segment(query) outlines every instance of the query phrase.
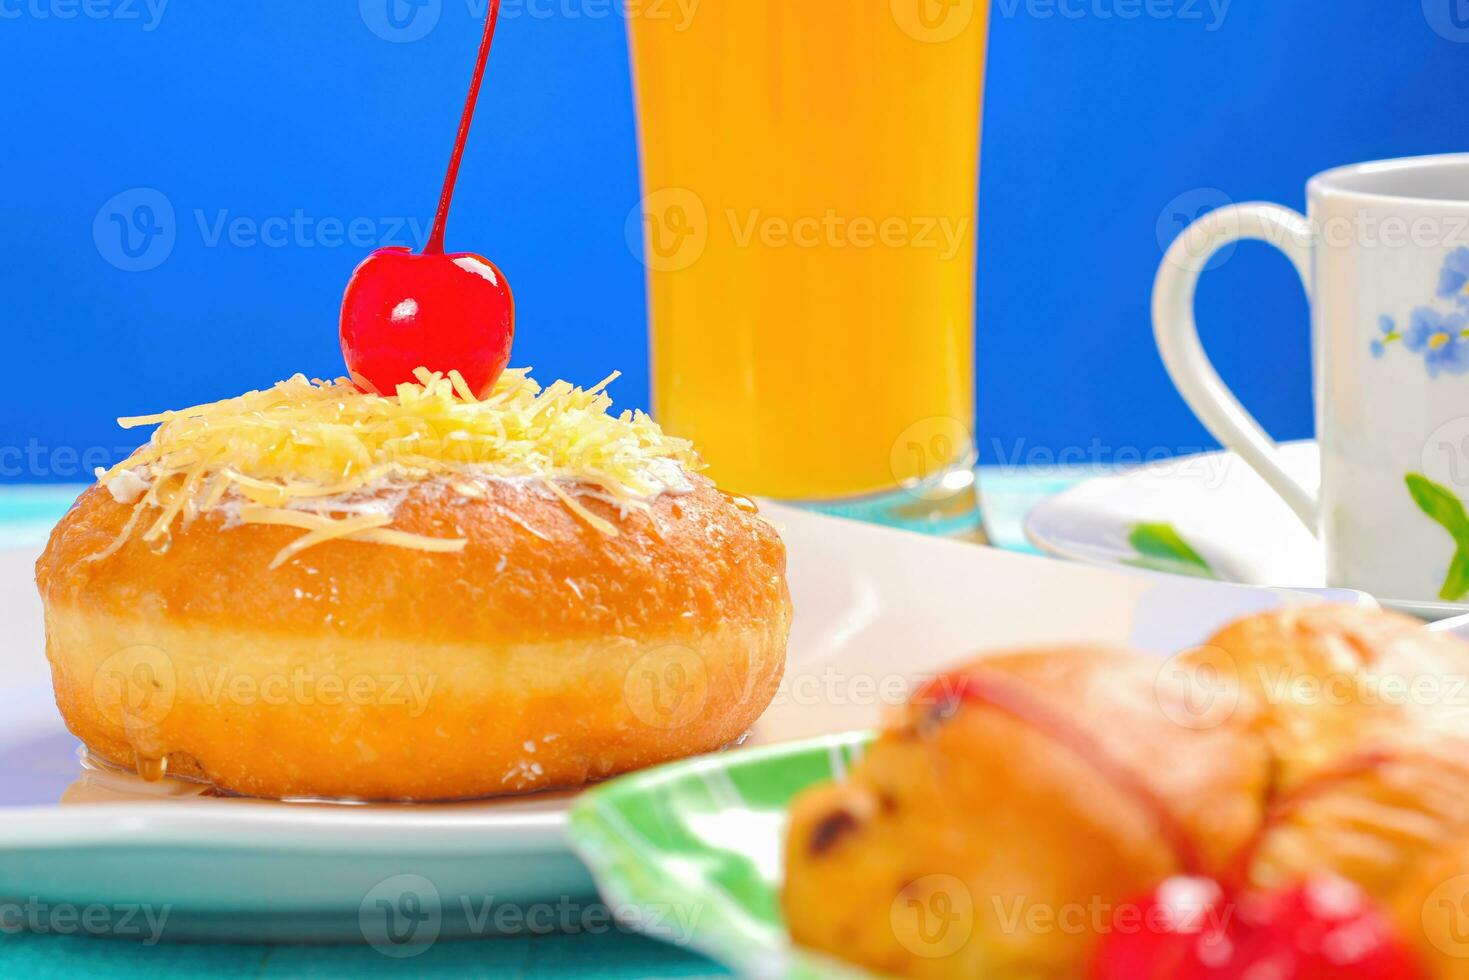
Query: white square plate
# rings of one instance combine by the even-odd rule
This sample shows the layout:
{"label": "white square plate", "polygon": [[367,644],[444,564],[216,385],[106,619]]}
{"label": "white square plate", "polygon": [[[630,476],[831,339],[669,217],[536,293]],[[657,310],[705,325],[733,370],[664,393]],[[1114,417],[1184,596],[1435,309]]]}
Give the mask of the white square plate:
{"label": "white square plate", "polygon": [[[198,786],[169,780],[151,785],[126,775],[84,769],[52,702],[32,570],[35,551],[0,551],[0,622],[6,623],[6,667],[0,674],[0,895],[34,896],[43,901],[168,906],[170,936],[265,939],[361,939],[359,913],[368,914],[372,889],[396,874],[422,875],[432,881],[443,905],[443,935],[472,933],[473,913],[489,895],[503,903],[594,896],[591,880],[564,840],[569,793],[445,805],[358,805],[290,803],[202,796]],[[790,581],[797,612],[782,691],[745,744],[762,744],[872,727],[887,703],[901,701],[913,681],[952,665],[975,651],[1035,642],[1096,641],[1124,643],[1162,656],[1198,641],[1230,619],[1284,603],[1321,601],[1319,596],[1065,563],[939,540],[766,504],[765,514],[782,527],[790,552]],[[1371,602],[1355,593],[1341,593],[1343,601]]]}

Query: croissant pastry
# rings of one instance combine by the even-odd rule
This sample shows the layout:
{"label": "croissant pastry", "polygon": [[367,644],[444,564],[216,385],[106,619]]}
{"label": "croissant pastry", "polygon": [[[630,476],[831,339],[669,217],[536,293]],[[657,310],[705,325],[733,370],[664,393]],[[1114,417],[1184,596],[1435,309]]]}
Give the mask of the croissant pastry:
{"label": "croissant pastry", "polygon": [[1250,618],[1227,627],[1203,646],[1179,657],[1182,664],[1229,664],[1269,743],[1276,770],[1269,815],[1251,866],[1251,879],[1260,886],[1278,886],[1324,868],[1354,881],[1379,900],[1390,900],[1416,865],[1447,842],[1469,832],[1469,702],[1469,645],[1448,634],[1430,632],[1408,617],[1352,608],[1321,605]]}
{"label": "croissant pastry", "polygon": [[[1214,882],[1262,894],[1311,882],[1340,881],[1387,918],[1407,973],[1380,967],[1359,975],[1415,976],[1420,961],[1436,976],[1469,978],[1469,960],[1442,953],[1444,944],[1469,957],[1469,720],[1451,695],[1456,677],[1469,677],[1469,644],[1399,615],[1322,605],[1243,619],[1167,663],[1125,650],[1069,647],[992,654],[923,686],[843,782],[812,788],[793,803],[787,839],[782,907],[796,943],[881,973],[912,977],[1063,978],[1086,976],[1106,935],[1119,933],[1140,895],[1190,882]],[[1437,946],[1419,909],[1457,868],[1463,937],[1454,947],[1455,922],[1440,922]],[[1169,977],[1184,974],[1162,971],[1122,975]]]}
{"label": "croissant pastry", "polygon": [[[783,905],[795,941],[887,974],[921,977],[1059,977],[1072,975],[1094,945],[1090,916],[1178,873],[1221,873],[1259,828],[1271,773],[1269,752],[1244,711],[1213,727],[1183,728],[1169,716],[1186,714],[1187,683],[1159,675],[1157,662],[1122,650],[1074,647],[995,655],[933,682],[915,695],[896,725],[880,736],[845,782],[815,789],[797,800],[791,813]],[[1032,920],[1038,915],[1073,920],[1047,927]],[[942,920],[958,916],[959,928],[946,928]]]}

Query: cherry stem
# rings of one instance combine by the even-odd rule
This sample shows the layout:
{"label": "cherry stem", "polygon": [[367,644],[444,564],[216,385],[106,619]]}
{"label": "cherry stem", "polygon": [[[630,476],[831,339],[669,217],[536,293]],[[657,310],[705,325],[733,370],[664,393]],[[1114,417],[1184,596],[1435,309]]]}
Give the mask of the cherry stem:
{"label": "cherry stem", "polygon": [[431,234],[423,250],[423,254],[443,254],[446,225],[462,158],[471,126],[479,93],[489,57],[500,7],[500,0],[490,0],[484,33],[444,184]]}

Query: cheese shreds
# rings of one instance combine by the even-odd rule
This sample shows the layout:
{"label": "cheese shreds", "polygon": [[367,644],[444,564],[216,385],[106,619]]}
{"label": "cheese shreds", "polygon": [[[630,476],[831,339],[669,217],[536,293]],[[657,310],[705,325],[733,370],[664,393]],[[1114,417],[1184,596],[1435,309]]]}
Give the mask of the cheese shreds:
{"label": "cheese shreds", "polygon": [[505,518],[516,524],[532,536],[543,541],[550,542],[551,538],[543,532],[533,527],[521,517],[508,509],[502,509],[501,512]]}
{"label": "cheese shreds", "polygon": [[[228,507],[242,524],[273,524],[305,532],[276,556],[272,569],[316,544],[342,539],[435,552],[461,551],[468,543],[460,538],[435,538],[392,528],[391,506],[365,509],[359,504],[381,490],[437,478],[465,498],[483,497],[483,478],[511,479],[544,486],[578,519],[609,537],[619,533],[615,524],[595,514],[577,499],[583,494],[610,501],[622,510],[646,510],[648,500],[685,485],[684,475],[702,466],[688,441],[669,437],[642,411],[610,415],[611,399],[604,391],[617,374],[586,390],[559,380],[543,390],[523,368],[505,371],[487,396],[477,400],[458,371],[445,375],[418,369],[415,383],[400,384],[391,397],[362,392],[348,380],[310,381],[300,374],[267,389],[192,408],[118,420],[124,428],[158,425],[150,440],[119,465],[99,474],[99,482],[136,508],[120,537],[99,559],[112,553],[141,526],[143,540],[164,549],[173,526],[203,513]],[[133,503],[129,490],[141,484],[148,488]]]}
{"label": "cheese shreds", "polygon": [[105,549],[87,557],[84,561],[101,561],[116,553],[121,548],[132,533],[142,518],[144,511],[141,506],[136,506],[121,532]]}
{"label": "cheese shreds", "polygon": [[613,537],[617,536],[619,532],[614,525],[592,513],[583,505],[567,494],[553,482],[547,481],[546,486],[575,514],[596,530]]}
{"label": "cheese shreds", "polygon": [[347,538],[360,533],[383,527],[391,521],[387,514],[377,514],[339,520],[331,520],[328,524],[297,539],[277,553],[268,567],[273,570],[277,568],[290,558],[312,546],[340,538]]}
{"label": "cheese shreds", "polygon": [[239,516],[241,523],[294,527],[312,532],[278,554],[270,567],[275,567],[307,547],[340,537],[431,552],[450,553],[462,551],[467,545],[467,540],[433,538],[391,529],[384,526],[388,521],[387,515],[372,515],[352,521],[340,520],[314,513],[256,506],[242,507]]}
{"label": "cheese shreds", "polygon": [[401,547],[420,551],[440,553],[456,553],[464,550],[468,543],[467,539],[432,538],[384,527],[360,532],[352,536],[356,540]]}

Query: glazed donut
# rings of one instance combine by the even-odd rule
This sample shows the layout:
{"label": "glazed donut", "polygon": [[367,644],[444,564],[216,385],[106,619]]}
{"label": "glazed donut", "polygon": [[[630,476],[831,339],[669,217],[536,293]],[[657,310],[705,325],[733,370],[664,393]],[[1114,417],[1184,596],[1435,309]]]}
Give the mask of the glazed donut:
{"label": "glazed donut", "polygon": [[[391,481],[372,480],[323,509],[316,496],[274,501],[317,456],[272,473],[241,451],[251,404],[212,411],[205,436],[235,425],[218,470],[233,486],[213,504],[192,490],[173,524],[161,523],[176,495],[126,498],[167,483],[173,453],[197,468],[201,449],[168,432],[82,497],[56,528],[37,568],[57,703],[69,728],[97,757],[116,766],[207,781],[225,792],[261,797],[448,800],[566,787],[722,746],[742,736],[773,698],[782,672],[791,614],[782,541],[751,504],[660,456],[659,472],[680,486],[630,501],[610,496],[606,487],[560,477],[528,479],[464,464],[393,466]],[[657,440],[648,425],[607,418],[587,439]],[[391,512],[391,523],[340,536],[358,515]],[[331,397],[371,399],[364,413],[404,409],[398,402],[341,390]],[[439,407],[464,426],[466,407]],[[287,392],[286,402],[316,399],[304,390]],[[560,437],[544,436],[537,451],[557,448]],[[433,377],[425,390],[452,399]],[[394,419],[432,419],[427,408]]]}
{"label": "glazed donut", "polygon": [[[882,733],[847,780],[809,790],[792,805],[782,903],[792,938],[801,945],[885,974],[916,977],[1076,977],[1097,940],[1092,921],[1174,873],[1221,874],[1258,827],[1269,778],[1268,752],[1243,711],[1216,727],[1191,729],[1175,723],[1189,694],[1187,683],[1158,678],[1158,664],[1123,650],[1070,647],[988,656],[917,693],[896,725]],[[1038,926],[1032,914],[1051,918]]]}

